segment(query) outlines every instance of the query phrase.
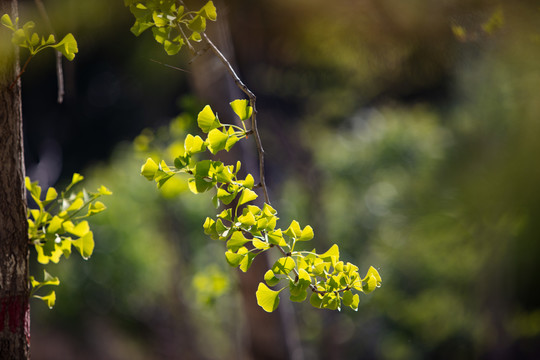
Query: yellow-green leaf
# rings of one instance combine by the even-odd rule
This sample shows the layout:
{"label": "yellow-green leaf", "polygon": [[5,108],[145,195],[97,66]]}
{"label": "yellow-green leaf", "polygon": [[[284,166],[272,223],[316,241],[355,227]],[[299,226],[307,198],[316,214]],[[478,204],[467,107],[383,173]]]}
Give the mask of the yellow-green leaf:
{"label": "yellow-green leaf", "polygon": [[264,278],[264,279],[269,286],[273,286],[277,284],[281,280],[275,276],[274,272],[270,269],[265,273]]}
{"label": "yellow-green leaf", "polygon": [[99,194],[104,195],[112,195],[112,193],[109,189],[102,185],[98,188],[98,190]]}
{"label": "yellow-green leaf", "polygon": [[158,169],[158,165],[150,158],[148,158],[145,163],[141,168],[141,175],[142,175],[149,180],[152,181]]}
{"label": "yellow-green leaf", "polygon": [[85,260],[89,258],[92,254],[93,253],[94,245],[93,233],[90,231],[80,238],[72,241],[73,246],[78,250],[81,255]]}
{"label": "yellow-green leaf", "polygon": [[54,307],[56,298],[55,291],[51,291],[50,293],[44,296],[42,296],[34,295],[34,297],[42,300],[47,303],[47,306],[51,309]]}
{"label": "yellow-green leaf", "polygon": [[296,264],[294,260],[290,257],[282,257],[275,262],[272,268],[272,271],[276,274],[282,274],[286,275],[288,274],[295,268]]}
{"label": "yellow-green leaf", "polygon": [[64,227],[68,232],[75,235],[79,237],[81,237],[87,234],[90,230],[89,226],[88,221],[82,221],[74,227],[70,227],[68,228]]}
{"label": "yellow-green leaf", "polygon": [[230,103],[230,105],[233,110],[238,116],[242,121],[244,121],[250,118],[252,114],[253,110],[253,109],[249,104],[249,100],[243,99],[237,99]]}
{"label": "yellow-green leaf", "polygon": [[215,21],[217,17],[217,13],[216,8],[213,3],[212,1],[209,1],[200,9],[199,14],[212,21]]}
{"label": "yellow-green leaf", "polygon": [[279,293],[283,290],[276,291],[269,289],[264,283],[260,283],[256,292],[257,304],[261,307],[267,312],[272,312],[278,307],[279,303]]}
{"label": "yellow-green leaf", "polygon": [[292,220],[291,224],[287,230],[285,232],[286,235],[294,238],[298,238],[301,236],[302,232],[302,231],[299,224],[296,220]]}
{"label": "yellow-green leaf", "polygon": [[205,151],[206,147],[205,143],[200,136],[195,136],[195,137],[190,134],[188,134],[185,139],[184,146],[186,153],[191,155],[196,153]]}
{"label": "yellow-green leaf", "polygon": [[363,289],[364,293],[369,293],[376,289],[376,288],[381,286],[382,282],[382,280],[378,272],[374,267],[370,266],[367,273],[365,278],[363,280],[362,278],[363,285]]}
{"label": "yellow-green leaf", "polygon": [[64,210],[69,211],[75,211],[81,209],[82,206],[83,208],[84,202],[82,198],[76,198],[69,206],[67,209]]}
{"label": "yellow-green leaf", "polygon": [[4,14],[0,19],[0,22],[5,26],[10,29],[14,31],[15,29],[15,28],[11,19],[9,15],[8,14]]}
{"label": "yellow-green leaf", "polygon": [[301,235],[297,240],[300,241],[308,241],[314,238],[314,234],[313,230],[311,226],[308,225],[302,230]]}
{"label": "yellow-green leaf", "polygon": [[47,192],[46,197],[44,201],[44,203],[48,203],[56,199],[58,195],[58,194],[54,187],[53,189],[52,187],[47,190]]}
{"label": "yellow-green leaf", "polygon": [[57,44],[53,46],[55,48],[63,54],[70,61],[74,59],[75,55],[78,51],[77,43],[74,37],[71,33],[69,33]]}
{"label": "yellow-green leaf", "polygon": [[203,110],[199,112],[197,119],[198,125],[204,133],[208,133],[212,130],[222,126],[218,119],[214,113],[209,105],[206,105]]}
{"label": "yellow-green leaf", "polygon": [[242,205],[248,202],[255,200],[258,196],[255,192],[249,189],[245,188],[244,189],[243,191],[242,191],[238,201],[238,205]]}

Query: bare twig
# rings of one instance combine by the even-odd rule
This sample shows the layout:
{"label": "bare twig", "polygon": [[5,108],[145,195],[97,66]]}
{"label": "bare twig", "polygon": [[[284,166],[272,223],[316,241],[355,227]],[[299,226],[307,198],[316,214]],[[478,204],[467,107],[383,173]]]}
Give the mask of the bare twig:
{"label": "bare twig", "polygon": [[[65,93],[64,84],[64,80],[62,62],[62,54],[59,50],[55,50],[56,58],[56,70],[57,76],[58,92],[57,101],[59,104],[63,102],[63,98]],[[36,5],[50,33],[52,33],[56,38],[53,28],[42,0],[35,0]]]}
{"label": "bare twig", "polygon": [[9,88],[9,90],[12,90],[15,85],[25,71],[30,61],[33,56],[31,55],[30,55],[25,62],[21,69],[19,73],[11,84]]}
{"label": "bare twig", "polygon": [[178,23],[178,28],[183,38],[189,49],[191,53],[195,54],[196,52],[194,48],[191,44],[191,43],[184,32],[181,25],[179,24]]}
{"label": "bare twig", "polygon": [[[253,132],[255,138],[259,161],[259,168],[260,184],[257,185],[263,189],[263,191],[266,203],[270,205],[270,201],[267,188],[265,181],[264,168],[264,151],[258,130],[256,117],[257,113],[256,106],[256,97],[252,91],[245,85],[236,73],[230,63],[221,52],[208,37],[205,33],[202,33],[202,38],[214,53],[225,66],[228,72],[233,79],[238,88],[248,96],[253,111],[251,119],[252,127],[251,131]],[[318,290],[314,284],[310,284],[310,289],[315,293],[324,294],[327,292]],[[275,245],[276,248],[285,256],[291,256],[281,246]],[[299,277],[299,272],[295,267],[293,271],[296,277]]]}
{"label": "bare twig", "polygon": [[214,53],[225,66],[228,72],[233,79],[238,88],[248,96],[251,106],[253,110],[251,120],[252,129],[255,139],[258,153],[259,163],[259,169],[260,183],[263,190],[265,200],[270,206],[270,201],[267,188],[265,181],[264,168],[264,152],[257,125],[256,95],[244,84],[234,70],[232,66],[221,52],[208,37],[205,33],[202,33],[202,38]]}
{"label": "bare twig", "polygon": [[150,61],[154,62],[169,68],[184,72],[189,73],[190,73],[189,71],[184,69],[167,64],[161,62],[154,59],[150,59]]}

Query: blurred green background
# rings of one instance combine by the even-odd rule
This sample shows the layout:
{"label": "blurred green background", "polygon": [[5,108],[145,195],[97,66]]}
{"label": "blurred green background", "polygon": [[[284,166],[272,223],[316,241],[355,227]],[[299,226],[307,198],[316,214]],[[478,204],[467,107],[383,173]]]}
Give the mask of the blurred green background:
{"label": "blurred green background", "polygon": [[[56,104],[56,84],[53,54],[38,55],[23,76],[23,104],[27,174],[44,186],[63,185],[75,170],[85,175],[88,189],[104,183],[115,195],[104,200],[109,209],[92,220],[97,246],[89,262],[73,257],[47,269],[62,279],[54,311],[37,301],[32,304],[32,359],[273,359],[273,347],[285,347],[279,358],[305,359],[540,359],[539,221],[540,211],[540,94],[540,8],[536,1],[500,1],[302,0],[216,1],[219,22],[209,24],[210,32],[227,53],[258,100],[260,130],[267,155],[267,178],[272,200],[286,226],[293,218],[315,227],[315,245],[320,251],[338,242],[343,259],[358,264],[362,273],[372,264],[383,277],[383,288],[361,298],[359,311],[328,312],[315,309],[308,304],[290,304],[285,315],[294,324],[284,336],[296,338],[296,345],[274,339],[279,328],[257,320],[268,336],[257,343],[252,321],[260,317],[245,305],[244,276],[226,265],[222,243],[213,242],[202,233],[203,220],[214,213],[208,197],[192,195],[179,180],[159,192],[138,173],[149,153],[170,153],[187,132],[197,132],[194,118],[208,99],[233,96],[211,82],[221,80],[210,74],[210,85],[201,90],[201,70],[189,64],[189,53],[169,58],[148,33],[136,39],[129,31],[134,19],[120,1],[44,0],[57,34],[74,33],[80,48],[74,63],[65,63],[66,93],[64,104]],[[20,18],[41,22],[33,0],[20,1]],[[176,71],[157,62],[179,67],[189,72]],[[192,1],[193,9],[204,2]]]}

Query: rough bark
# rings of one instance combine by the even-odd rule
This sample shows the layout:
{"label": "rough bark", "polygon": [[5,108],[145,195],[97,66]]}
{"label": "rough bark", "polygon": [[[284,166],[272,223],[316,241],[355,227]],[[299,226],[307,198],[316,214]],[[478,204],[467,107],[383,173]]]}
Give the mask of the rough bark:
{"label": "rough bark", "polygon": [[[11,44],[9,31],[2,27],[0,31],[0,359],[28,359],[30,338],[29,324],[28,243],[26,212],[26,199],[24,187],[24,164],[22,134],[22,117],[19,81],[11,88],[19,70],[17,52]],[[14,19],[17,14],[17,0],[0,0],[0,15],[7,13]]]}

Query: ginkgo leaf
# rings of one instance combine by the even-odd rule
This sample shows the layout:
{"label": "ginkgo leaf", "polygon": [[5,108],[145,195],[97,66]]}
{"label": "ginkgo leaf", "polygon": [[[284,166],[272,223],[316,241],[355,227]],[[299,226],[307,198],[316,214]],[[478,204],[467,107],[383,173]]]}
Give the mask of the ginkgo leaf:
{"label": "ginkgo leaf", "polygon": [[42,296],[34,295],[34,297],[42,300],[47,303],[47,306],[51,309],[54,307],[56,299],[56,296],[55,291],[50,291],[48,295]]}
{"label": "ginkgo leaf", "polygon": [[265,284],[261,282],[258,287],[256,292],[257,304],[261,307],[267,312],[273,312],[278,307],[280,299],[279,298],[279,294],[283,289],[276,291],[269,289]]}
{"label": "ginkgo leaf", "polygon": [[92,254],[94,249],[94,245],[93,233],[90,231],[80,238],[72,241],[73,246],[78,250],[80,254],[85,260],[89,258]]}
{"label": "ginkgo leaf", "polygon": [[63,54],[70,61],[74,59],[75,55],[78,51],[77,43],[74,37],[71,33],[69,33],[57,44],[53,46],[55,48]]}
{"label": "ginkgo leaf", "polygon": [[152,181],[158,169],[159,169],[157,164],[150,158],[148,158],[145,163],[141,168],[141,175],[142,175],[149,180]]}
{"label": "ginkgo leaf", "polygon": [[243,99],[237,99],[230,103],[230,105],[233,110],[238,116],[242,121],[244,121],[250,118],[252,114],[253,110],[253,109],[249,104],[249,100]]}
{"label": "ginkgo leaf", "polygon": [[207,133],[214,129],[218,128],[222,126],[217,117],[214,113],[209,105],[206,105],[199,113],[197,118],[197,122],[200,129],[205,133]]}
{"label": "ginkgo leaf", "polygon": [[258,196],[255,192],[249,189],[245,188],[244,189],[241,194],[238,201],[238,205],[242,205],[248,202],[255,200]]}

